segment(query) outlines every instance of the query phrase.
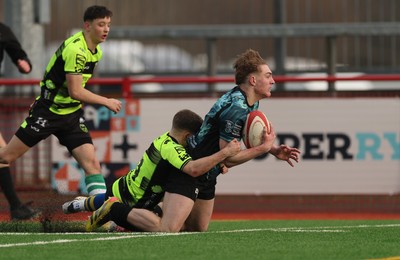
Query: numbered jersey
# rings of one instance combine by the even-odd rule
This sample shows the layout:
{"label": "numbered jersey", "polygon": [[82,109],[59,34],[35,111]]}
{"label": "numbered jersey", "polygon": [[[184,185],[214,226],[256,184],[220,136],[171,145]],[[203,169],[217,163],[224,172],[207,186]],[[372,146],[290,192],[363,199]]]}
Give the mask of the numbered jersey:
{"label": "numbered jersey", "polygon": [[[165,185],[170,173],[182,170],[187,163],[192,160],[191,156],[186,152],[185,148],[166,132],[152,142],[150,146],[146,151],[135,169],[131,170],[127,175],[121,178],[114,183],[112,188],[113,194],[126,204],[138,207],[143,207],[142,203],[147,202],[154,197],[161,198],[164,192]],[[183,171],[178,174],[185,174]]]}
{"label": "numbered jersey", "polygon": [[63,42],[49,61],[43,78],[40,83],[41,89],[41,96],[39,97],[48,106],[50,111],[57,114],[63,115],[72,113],[78,110],[82,106],[81,102],[70,97],[67,85],[66,78],[66,74],[81,74],[83,79],[82,82],[82,87],[84,88],[87,82],[92,76],[95,67],[102,56],[102,52],[99,45],[96,47],[96,51],[94,53],[88,48],[82,31],[75,34]]}

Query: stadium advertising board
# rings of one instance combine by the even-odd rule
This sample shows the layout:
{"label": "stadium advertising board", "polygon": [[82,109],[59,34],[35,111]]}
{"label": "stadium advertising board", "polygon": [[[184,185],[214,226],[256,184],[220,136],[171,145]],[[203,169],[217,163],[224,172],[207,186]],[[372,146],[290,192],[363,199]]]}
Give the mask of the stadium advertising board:
{"label": "stadium advertising board", "polygon": [[[400,192],[400,98],[347,98],[343,99],[315,98],[272,98],[261,101],[260,108],[271,122],[277,134],[277,142],[299,147],[301,151],[300,161],[293,169],[285,162],[276,160],[273,156],[267,155],[231,169],[228,174],[218,177],[217,193],[222,194],[392,194]],[[129,168],[133,168],[153,139],[164,132],[170,129],[173,116],[178,110],[188,108],[203,116],[208,112],[215,100],[210,98],[198,99],[158,99],[124,100],[124,111],[120,114],[114,115],[100,107],[86,106],[85,111],[86,122],[93,136],[98,158],[102,163],[103,174],[109,182],[126,173]],[[52,146],[54,153],[53,185],[61,192],[74,192],[77,186],[84,188],[82,174],[79,168],[58,143],[57,139],[53,139]],[[74,176],[75,184],[69,187],[70,178],[67,174]]]}

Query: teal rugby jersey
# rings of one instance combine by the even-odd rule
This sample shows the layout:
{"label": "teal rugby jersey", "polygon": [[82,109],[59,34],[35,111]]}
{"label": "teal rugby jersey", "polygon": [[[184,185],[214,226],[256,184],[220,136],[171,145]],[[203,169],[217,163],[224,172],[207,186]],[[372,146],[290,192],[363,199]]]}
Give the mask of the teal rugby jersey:
{"label": "teal rugby jersey", "polygon": [[[171,171],[182,170],[187,163],[192,160],[192,157],[187,153],[185,148],[180,144],[166,132],[162,135],[154,140],[146,151],[135,169],[131,170],[127,175],[114,182],[112,187],[113,195],[126,204],[133,206],[139,204],[141,199],[145,200],[154,194],[163,195],[165,185],[168,175]],[[119,190],[119,181],[124,181],[129,191],[129,195],[128,197]]]}
{"label": "teal rugby jersey", "polygon": [[[229,142],[236,138],[239,142],[242,138],[242,131],[248,114],[252,111],[258,109],[259,105],[258,101],[252,106],[248,106],[246,95],[237,85],[218,99],[206,115],[203,123],[199,131],[188,139],[188,144],[191,156],[196,159],[208,156],[219,151],[219,138]],[[215,167],[207,173],[207,176],[217,176],[219,173],[219,167]]]}
{"label": "teal rugby jersey", "polygon": [[86,83],[92,76],[95,66],[102,56],[102,52],[100,46],[98,45],[94,54],[88,48],[82,30],[64,41],[49,61],[43,78],[40,83],[41,89],[41,95],[36,99],[41,99],[49,108],[52,113],[63,115],[70,114],[80,109],[82,105],[81,102],[70,97],[66,81],[66,74],[70,73],[75,74],[82,74],[83,78],[82,87],[85,87]]}

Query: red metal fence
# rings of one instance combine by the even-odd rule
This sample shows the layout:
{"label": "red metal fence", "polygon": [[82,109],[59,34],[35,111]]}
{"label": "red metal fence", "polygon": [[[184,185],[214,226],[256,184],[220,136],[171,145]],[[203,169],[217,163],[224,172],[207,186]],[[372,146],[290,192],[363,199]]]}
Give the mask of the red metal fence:
{"label": "red metal fence", "polygon": [[[122,88],[122,97],[133,97],[135,93],[132,93],[131,89],[132,85],[147,83],[169,83],[173,84],[192,83],[196,84],[203,83],[211,84],[216,83],[230,83],[234,84],[234,78],[225,76],[215,77],[202,77],[149,77],[145,78],[135,77],[111,78],[93,78],[87,83],[91,85],[120,85]],[[356,81],[400,81],[400,74],[380,74],[378,75],[365,75],[350,77],[338,76],[308,77],[286,76],[274,76],[274,79],[277,84],[281,83],[298,82],[307,82],[316,81],[323,82]],[[14,86],[19,85],[38,85],[40,80],[38,79],[6,79],[2,78],[0,81],[0,85],[10,85]],[[400,83],[396,91],[394,92],[400,92]],[[291,93],[285,93],[289,95]]]}

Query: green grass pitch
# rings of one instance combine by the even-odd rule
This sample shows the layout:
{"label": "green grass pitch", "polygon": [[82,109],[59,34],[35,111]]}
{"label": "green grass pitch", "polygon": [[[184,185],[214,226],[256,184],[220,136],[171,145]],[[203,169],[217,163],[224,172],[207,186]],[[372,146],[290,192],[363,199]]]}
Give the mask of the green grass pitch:
{"label": "green grass pitch", "polygon": [[259,220],[257,221],[213,221],[210,225],[209,231],[202,233],[179,233],[175,234],[159,233],[100,232],[94,233],[83,233],[84,222],[50,222],[46,223],[30,222],[0,222],[0,249],[2,259],[133,259],[297,259],[400,259],[400,220]]}

